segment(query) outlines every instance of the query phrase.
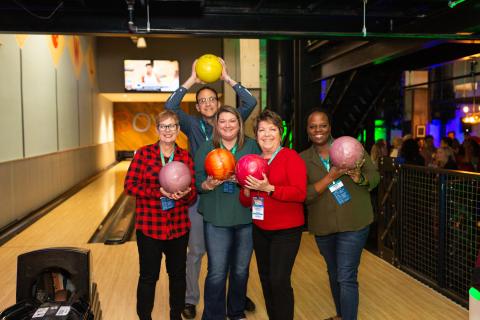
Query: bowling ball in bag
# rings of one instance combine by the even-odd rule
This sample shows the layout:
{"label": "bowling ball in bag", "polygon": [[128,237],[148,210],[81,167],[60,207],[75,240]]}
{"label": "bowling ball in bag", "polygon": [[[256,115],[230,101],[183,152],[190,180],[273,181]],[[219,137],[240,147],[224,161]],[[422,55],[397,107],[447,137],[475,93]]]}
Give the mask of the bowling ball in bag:
{"label": "bowling ball in bag", "polygon": [[205,54],[200,57],[197,61],[195,68],[196,73],[198,78],[204,82],[209,83],[217,81],[220,77],[222,72],[223,67],[220,62],[218,57],[212,54]]}
{"label": "bowling ball in bag", "polygon": [[348,136],[343,136],[334,140],[329,151],[329,154],[331,162],[335,167],[343,169],[353,169],[363,160],[364,154],[364,150],[362,145],[359,141],[352,137]]}
{"label": "bowling ball in bag", "polygon": [[235,173],[237,180],[240,185],[245,186],[246,182],[246,178],[250,175],[259,180],[263,180],[263,173],[267,174],[268,170],[268,162],[260,156],[256,154],[249,154],[240,158],[237,163],[235,167]]}
{"label": "bowling ball in bag", "polygon": [[182,162],[176,161],[172,161],[164,166],[160,171],[159,176],[160,185],[169,193],[174,193],[180,191],[184,191],[190,186],[191,182],[191,174],[189,169],[187,165]]}
{"label": "bowling ball in bag", "polygon": [[207,175],[211,176],[215,179],[220,180],[225,180],[229,178],[233,174],[235,170],[235,159],[233,155],[230,151],[224,149],[218,148],[209,152],[206,157],[204,164]]}

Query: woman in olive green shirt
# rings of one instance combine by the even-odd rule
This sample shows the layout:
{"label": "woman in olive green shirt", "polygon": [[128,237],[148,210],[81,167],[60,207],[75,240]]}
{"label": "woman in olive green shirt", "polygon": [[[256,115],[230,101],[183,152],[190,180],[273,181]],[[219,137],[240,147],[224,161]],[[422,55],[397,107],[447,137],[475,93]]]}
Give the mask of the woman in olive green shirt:
{"label": "woman in olive green shirt", "polygon": [[[327,113],[319,110],[312,110],[307,121],[307,132],[312,146],[300,154],[307,166],[307,193],[308,227],[310,232],[314,234],[318,247],[327,265],[331,291],[335,303],[337,315],[328,319],[357,320],[358,302],[358,286],[357,277],[361,254],[367,239],[370,224],[373,220],[373,213],[369,192],[379,183],[379,174],[368,156],[364,156],[364,164],[353,170],[340,169],[330,165],[329,152],[332,141],[330,117]],[[338,192],[333,186],[338,186],[340,182],[349,193],[349,197],[336,199],[334,192]]]}
{"label": "woman in olive green shirt", "polygon": [[[244,136],[243,122],[237,109],[227,106],[222,106],[216,115],[213,139],[204,143],[197,151],[195,157],[196,184],[200,197],[198,209],[199,213],[203,215],[205,241],[208,260],[208,269],[204,291],[204,305],[203,320],[224,320],[226,316],[230,319],[235,320],[247,318],[244,313],[249,266],[253,249],[252,230],[252,217],[250,209],[241,205],[239,199],[240,188],[235,181],[220,181],[206,175],[204,164],[206,156],[214,148],[224,148],[230,151],[237,160],[247,154],[261,154],[256,141]],[[227,276],[229,276],[228,301],[226,302],[226,290]]]}

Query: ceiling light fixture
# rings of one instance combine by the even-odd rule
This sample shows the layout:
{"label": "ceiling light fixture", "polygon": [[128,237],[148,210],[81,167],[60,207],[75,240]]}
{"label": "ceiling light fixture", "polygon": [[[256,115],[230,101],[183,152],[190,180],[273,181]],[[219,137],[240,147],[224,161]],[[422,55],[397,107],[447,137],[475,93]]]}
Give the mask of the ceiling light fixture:
{"label": "ceiling light fixture", "polygon": [[146,41],[144,37],[139,37],[137,41],[137,48],[146,48],[147,46]]}

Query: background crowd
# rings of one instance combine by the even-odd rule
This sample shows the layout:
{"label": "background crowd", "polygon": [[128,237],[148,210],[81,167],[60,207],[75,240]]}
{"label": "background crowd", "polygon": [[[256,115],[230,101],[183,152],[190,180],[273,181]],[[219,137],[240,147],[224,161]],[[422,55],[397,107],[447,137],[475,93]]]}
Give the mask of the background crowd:
{"label": "background crowd", "polygon": [[377,140],[370,150],[370,155],[373,163],[378,166],[379,158],[389,156],[396,159],[396,163],[417,165],[438,168],[476,172],[480,172],[480,166],[479,162],[480,154],[480,137],[465,134],[464,140],[461,144],[456,138],[454,132],[449,132],[447,136],[441,138],[440,145],[435,147],[433,136],[428,135],[424,138],[414,138],[409,134],[402,137],[398,137],[394,138],[390,147],[388,147],[386,141],[382,139]]}

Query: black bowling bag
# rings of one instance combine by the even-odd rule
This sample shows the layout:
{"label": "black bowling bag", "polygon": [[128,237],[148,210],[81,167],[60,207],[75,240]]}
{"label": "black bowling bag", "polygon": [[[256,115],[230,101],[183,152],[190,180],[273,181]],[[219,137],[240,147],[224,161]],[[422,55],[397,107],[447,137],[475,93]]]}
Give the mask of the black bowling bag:
{"label": "black bowling bag", "polygon": [[0,313],[0,320],[91,320],[95,318],[90,306],[90,255],[88,250],[73,248],[49,248],[23,254],[18,257],[17,270],[17,290],[16,299],[17,303]]}

